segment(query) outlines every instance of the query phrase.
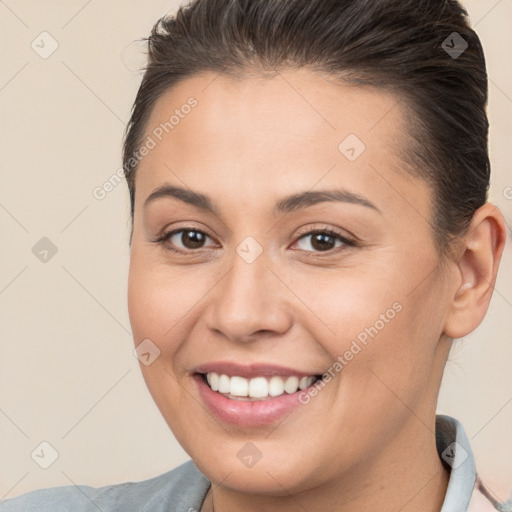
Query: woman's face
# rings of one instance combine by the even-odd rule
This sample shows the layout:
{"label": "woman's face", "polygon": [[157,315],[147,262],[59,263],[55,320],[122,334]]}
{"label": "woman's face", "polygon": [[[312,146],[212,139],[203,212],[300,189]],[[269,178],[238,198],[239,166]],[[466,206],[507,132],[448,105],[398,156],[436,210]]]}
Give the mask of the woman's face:
{"label": "woman's face", "polygon": [[[434,446],[434,416],[439,385],[450,342],[443,332],[449,301],[454,289],[454,270],[442,273],[431,230],[432,206],[427,183],[405,173],[396,148],[406,146],[407,125],[396,98],[381,91],[336,85],[311,71],[284,71],[273,78],[246,78],[239,80],[207,73],[187,79],[160,97],[151,114],[144,137],[146,148],[137,172],[134,223],[129,281],[129,312],[136,346],[145,340],[141,368],[150,392],[177,439],[208,478],[233,489],[278,495],[333,482],[342,475],[359,474],[377,460],[400,461],[399,450],[406,452],[422,438]],[[231,398],[210,389],[201,373],[219,373],[222,390],[238,396]],[[308,385],[311,379],[293,379],[324,374],[326,379],[296,392],[297,384]],[[242,398],[247,389],[266,398]]]}

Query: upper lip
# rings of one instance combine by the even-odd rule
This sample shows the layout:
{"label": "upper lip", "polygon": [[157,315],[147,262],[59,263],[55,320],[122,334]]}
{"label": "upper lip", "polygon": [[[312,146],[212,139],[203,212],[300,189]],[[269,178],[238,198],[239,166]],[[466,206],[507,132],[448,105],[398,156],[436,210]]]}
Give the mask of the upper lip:
{"label": "upper lip", "polygon": [[204,374],[214,372],[218,374],[224,374],[230,376],[238,376],[246,378],[250,378],[262,376],[295,376],[300,377],[318,375],[318,373],[312,372],[306,372],[288,367],[270,364],[245,364],[243,365],[232,362],[223,362],[221,361],[202,364],[192,369],[190,372]]}

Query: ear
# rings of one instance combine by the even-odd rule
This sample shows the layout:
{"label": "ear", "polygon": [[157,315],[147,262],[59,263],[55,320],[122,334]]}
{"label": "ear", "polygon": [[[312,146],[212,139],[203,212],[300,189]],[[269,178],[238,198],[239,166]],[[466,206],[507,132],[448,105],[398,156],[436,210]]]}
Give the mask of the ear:
{"label": "ear", "polygon": [[454,293],[444,328],[444,333],[451,338],[462,338],[474,330],[482,321],[487,311],[494,288],[500,262],[506,241],[507,230],[505,220],[499,209],[493,204],[487,203],[476,211],[466,233],[460,240],[461,249],[457,257],[457,280]]}

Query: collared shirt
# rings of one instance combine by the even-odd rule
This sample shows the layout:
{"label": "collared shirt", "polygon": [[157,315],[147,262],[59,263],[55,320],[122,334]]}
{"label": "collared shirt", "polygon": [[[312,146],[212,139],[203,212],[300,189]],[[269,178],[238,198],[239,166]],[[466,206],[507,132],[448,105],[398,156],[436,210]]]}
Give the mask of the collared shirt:
{"label": "collared shirt", "polygon": [[[96,512],[100,510],[104,512],[199,512],[210,486],[209,480],[201,473],[191,459],[183,464],[163,474],[144,481],[109,485],[97,488],[85,485],[69,485],[32,491],[15,498],[0,501],[0,512]],[[461,424],[454,418],[444,415],[437,415],[436,434],[437,449],[440,457],[451,471],[444,502],[440,512],[485,512],[489,511],[512,512],[512,503],[504,504],[492,503],[490,496],[485,497],[486,508],[471,509],[472,497],[481,492],[485,495],[485,489],[478,478],[473,454],[466,434]]]}

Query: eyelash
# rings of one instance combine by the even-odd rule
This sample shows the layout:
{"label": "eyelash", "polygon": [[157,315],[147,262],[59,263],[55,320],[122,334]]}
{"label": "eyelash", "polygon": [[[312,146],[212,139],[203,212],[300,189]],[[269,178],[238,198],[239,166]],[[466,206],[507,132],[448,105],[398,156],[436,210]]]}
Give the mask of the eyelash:
{"label": "eyelash", "polygon": [[[309,236],[320,234],[325,234],[339,240],[343,243],[343,246],[325,251],[303,251],[309,256],[318,256],[322,257],[323,255],[330,256],[342,250],[344,246],[349,247],[358,247],[358,243],[355,241],[350,239],[331,229],[323,229],[315,228],[298,234],[298,236],[294,244],[298,241]],[[152,240],[152,242],[162,245],[167,250],[184,255],[197,252],[203,249],[190,249],[186,251],[180,250],[170,245],[164,245],[171,237],[178,233],[185,232],[194,232],[199,233],[207,237],[212,238],[208,233],[193,227],[184,227],[164,234],[156,239]]]}

